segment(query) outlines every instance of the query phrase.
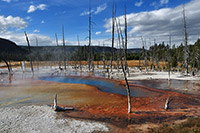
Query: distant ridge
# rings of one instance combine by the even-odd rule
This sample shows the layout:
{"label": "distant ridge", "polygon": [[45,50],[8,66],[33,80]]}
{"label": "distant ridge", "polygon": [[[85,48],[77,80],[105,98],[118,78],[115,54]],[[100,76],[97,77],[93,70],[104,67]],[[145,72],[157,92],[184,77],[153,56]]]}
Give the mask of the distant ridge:
{"label": "distant ridge", "polygon": [[11,41],[6,39],[0,38],[0,57],[1,59],[10,60],[21,60],[25,58],[25,57],[28,53],[27,51],[16,45],[17,44]]}
{"label": "distant ridge", "polygon": [[[42,52],[43,51],[50,51],[48,52],[52,51],[53,52],[58,51],[62,52],[62,46],[41,46],[35,47],[37,46],[31,46],[31,51],[33,52],[38,51]],[[93,52],[98,53],[103,53],[103,50],[105,53],[109,53],[113,50],[112,49],[111,47],[95,46],[91,46]],[[67,46],[66,44],[66,52],[74,52],[79,50],[79,47],[84,48],[87,50],[89,48],[86,46],[75,46],[69,45]],[[127,52],[130,53],[138,53],[142,51],[142,49],[140,48],[130,48],[132,49],[128,49]],[[26,46],[19,46],[22,48],[26,50],[28,50],[28,47]],[[118,50],[120,50],[115,48],[114,49],[115,53]]]}
{"label": "distant ridge", "polygon": [[13,54],[22,53],[20,54],[25,53],[23,54],[27,53],[27,51],[23,49],[19,46],[15,45],[17,44],[9,40],[2,38],[0,38],[0,53],[3,54],[1,53],[8,54]]}

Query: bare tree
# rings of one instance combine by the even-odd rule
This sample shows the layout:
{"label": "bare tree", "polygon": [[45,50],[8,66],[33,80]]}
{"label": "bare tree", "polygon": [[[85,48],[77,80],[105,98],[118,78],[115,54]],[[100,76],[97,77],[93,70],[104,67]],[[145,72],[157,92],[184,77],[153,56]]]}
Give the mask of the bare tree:
{"label": "bare tree", "polygon": [[106,65],[105,62],[105,45],[103,41],[103,68],[104,70]]}
{"label": "bare tree", "polygon": [[[59,54],[58,57],[58,61],[59,69],[61,69],[61,63],[60,58],[60,54],[58,53]],[[55,35],[57,47],[59,46],[58,43],[58,38],[56,32]]]}
{"label": "bare tree", "polygon": [[[28,46],[29,54],[31,54],[30,42],[29,41],[28,36],[26,32],[24,32],[25,34],[26,39]],[[32,64],[32,59],[31,55],[29,55],[30,63],[32,74],[34,74],[33,63]]]}
{"label": "bare tree", "polygon": [[12,75],[10,66],[6,59],[5,59],[0,56],[0,60],[4,61],[8,69],[8,74],[10,80],[11,75]]}
{"label": "bare tree", "polygon": [[92,23],[91,18],[91,0],[89,0],[89,38],[88,51],[88,68],[90,72],[91,66],[91,21]]}
{"label": "bare tree", "polygon": [[63,40],[63,49],[64,63],[64,68],[66,71],[66,49],[65,44],[64,31],[64,26],[62,24],[62,28]]}
{"label": "bare tree", "polygon": [[125,48],[124,46],[125,53],[125,57],[124,55],[125,59],[125,70],[128,71],[127,57],[127,47],[128,43],[127,45],[128,40],[128,36],[127,27],[128,24],[127,23],[126,8],[126,5],[125,8],[125,13],[124,17],[125,21]]}
{"label": "bare tree", "polygon": [[[126,85],[127,94],[128,102],[128,113],[131,113],[131,99],[130,90],[127,78],[126,73],[126,71],[123,65],[123,57],[121,53],[120,55],[121,65],[124,77],[124,78]],[[118,35],[119,46],[121,43],[120,39],[120,35],[121,33],[122,46],[124,46],[123,36],[121,30],[121,29],[118,23],[117,22],[116,20],[117,29]],[[120,54],[121,52],[121,45],[120,47]]]}
{"label": "bare tree", "polygon": [[155,49],[154,48],[155,52],[155,57],[157,69],[159,71],[160,70],[159,63],[159,59],[158,55],[159,57],[158,50],[156,40],[157,39],[154,39],[154,43]]}
{"label": "bare tree", "polygon": [[171,60],[170,47],[171,49],[171,33],[169,36],[169,45],[167,47],[167,53],[168,67],[168,80],[170,80],[170,76],[171,66],[170,64]]}
{"label": "bare tree", "polygon": [[143,37],[141,37],[142,42],[143,46],[143,56],[145,61],[144,66],[145,64],[145,69],[146,73],[148,70],[147,66],[148,66],[147,56],[147,52],[145,48],[146,48],[146,39],[144,42]]}
{"label": "bare tree", "polygon": [[[39,52],[37,52],[37,58],[36,56],[37,60],[36,58],[37,62],[36,60],[37,64],[37,69],[39,72]],[[36,38],[36,47],[38,47],[38,40],[36,36],[35,40]]]}
{"label": "bare tree", "polygon": [[184,30],[184,38],[185,52],[184,58],[185,60],[185,70],[186,68],[185,72],[186,76],[189,72],[189,66],[188,68],[189,62],[189,56],[188,41],[187,26],[186,20],[185,9],[183,5],[183,14],[182,12],[183,16]]}
{"label": "bare tree", "polygon": [[114,4],[114,0],[113,0],[113,4],[112,15],[112,47],[111,60],[110,64],[111,70],[112,73],[112,63],[114,56],[114,39],[115,25],[115,10],[114,12],[115,9]]}
{"label": "bare tree", "polygon": [[77,38],[79,50],[78,55],[79,53],[79,67],[81,72],[82,70],[82,66],[81,62],[82,58],[80,57],[82,57],[81,52],[81,48],[79,38],[78,34],[77,37]]}

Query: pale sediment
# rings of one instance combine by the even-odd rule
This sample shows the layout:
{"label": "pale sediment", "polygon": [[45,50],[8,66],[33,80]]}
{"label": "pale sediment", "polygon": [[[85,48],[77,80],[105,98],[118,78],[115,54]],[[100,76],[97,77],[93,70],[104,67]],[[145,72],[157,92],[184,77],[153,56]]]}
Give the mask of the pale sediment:
{"label": "pale sediment", "polygon": [[109,131],[109,128],[103,123],[95,122],[84,120],[77,120],[69,118],[70,119],[62,118],[57,118],[57,115],[50,107],[46,106],[23,106],[19,107],[12,107],[0,108],[0,132],[13,133],[25,133],[29,132],[30,133],[36,132],[49,133],[55,133],[60,132],[64,133],[77,132],[91,132],[100,131],[105,132]]}

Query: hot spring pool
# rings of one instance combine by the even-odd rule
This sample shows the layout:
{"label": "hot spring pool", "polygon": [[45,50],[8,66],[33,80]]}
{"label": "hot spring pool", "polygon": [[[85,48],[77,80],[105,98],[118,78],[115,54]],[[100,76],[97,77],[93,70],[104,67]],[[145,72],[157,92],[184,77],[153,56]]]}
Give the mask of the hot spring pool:
{"label": "hot spring pool", "polygon": [[[97,88],[101,91],[103,92],[119,94],[124,95],[126,96],[127,94],[125,86],[121,85],[119,85],[116,81],[103,79],[91,77],[41,77],[40,80],[42,80],[54,82],[68,83],[75,84],[84,84],[93,86]],[[155,92],[152,92],[148,90],[141,88],[136,88],[130,87],[131,91],[131,96],[136,97],[149,97],[154,96],[159,94]]]}

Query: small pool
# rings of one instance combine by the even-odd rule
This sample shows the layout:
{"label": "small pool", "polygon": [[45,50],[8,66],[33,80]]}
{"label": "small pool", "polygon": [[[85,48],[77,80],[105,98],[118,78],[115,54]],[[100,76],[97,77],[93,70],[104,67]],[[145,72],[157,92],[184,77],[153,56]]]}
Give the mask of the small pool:
{"label": "small pool", "polygon": [[[54,82],[68,83],[77,84],[84,84],[94,86],[100,90],[101,91],[109,93],[114,93],[123,95],[127,95],[126,89],[125,86],[117,84],[116,81],[103,79],[91,77],[41,77],[40,79],[42,80]],[[131,91],[131,96],[136,97],[149,97],[153,96],[158,95],[158,93],[149,91],[149,90],[144,89],[140,88],[136,88],[130,87]]]}

